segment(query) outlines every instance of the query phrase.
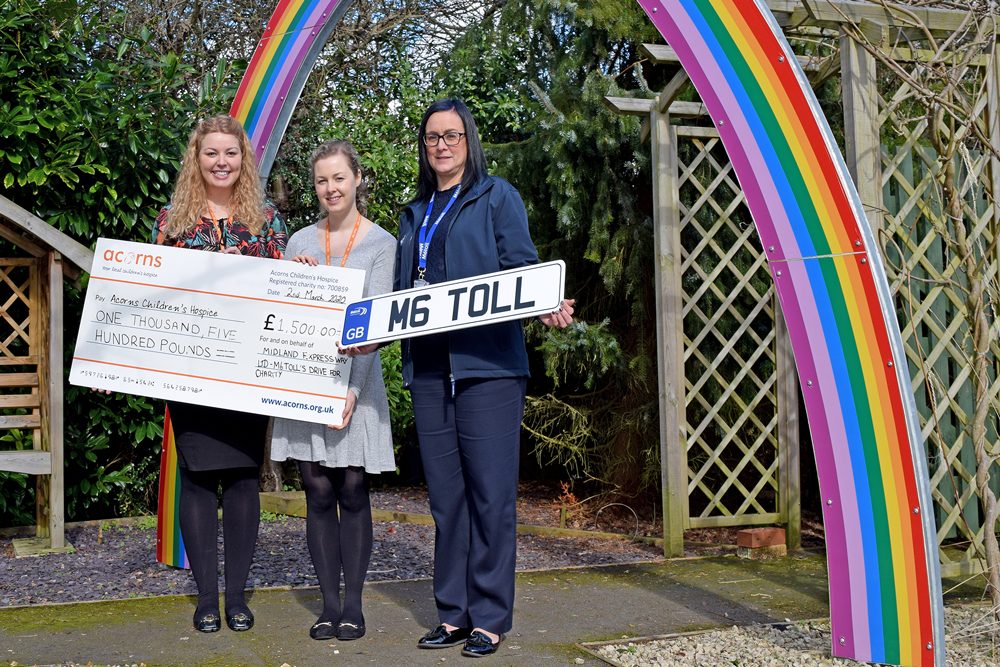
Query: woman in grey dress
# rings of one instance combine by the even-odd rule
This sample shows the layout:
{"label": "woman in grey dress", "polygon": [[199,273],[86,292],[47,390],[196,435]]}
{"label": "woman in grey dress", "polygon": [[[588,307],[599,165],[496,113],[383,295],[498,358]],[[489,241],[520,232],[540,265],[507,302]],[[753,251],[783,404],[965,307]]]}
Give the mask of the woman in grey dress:
{"label": "woman in grey dress", "polygon": [[[362,589],[371,555],[373,535],[367,474],[395,470],[388,403],[378,353],[353,358],[342,425],[332,426],[278,418],[274,423],[271,458],[275,460],[298,459],[306,497],[307,510],[306,537],[323,596],[323,610],[309,631],[312,639],[358,639],[366,633],[361,601]],[[364,182],[357,154],[349,142],[336,140],[324,143],[312,154],[312,174],[316,193],[326,214],[314,224],[291,235],[284,257],[313,267],[321,263],[365,270],[364,297],[392,291],[395,251],[394,237],[364,217]],[[341,606],[339,587],[341,570],[344,576],[344,600]]]}

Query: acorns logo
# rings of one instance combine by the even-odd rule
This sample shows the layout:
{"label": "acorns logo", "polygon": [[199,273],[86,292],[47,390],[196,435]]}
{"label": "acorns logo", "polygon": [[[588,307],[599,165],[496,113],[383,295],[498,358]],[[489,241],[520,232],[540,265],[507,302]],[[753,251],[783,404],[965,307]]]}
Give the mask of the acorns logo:
{"label": "acorns logo", "polygon": [[161,267],[162,259],[161,255],[154,255],[125,251],[108,249],[104,251],[103,257],[105,261],[121,264],[143,266],[157,268]]}

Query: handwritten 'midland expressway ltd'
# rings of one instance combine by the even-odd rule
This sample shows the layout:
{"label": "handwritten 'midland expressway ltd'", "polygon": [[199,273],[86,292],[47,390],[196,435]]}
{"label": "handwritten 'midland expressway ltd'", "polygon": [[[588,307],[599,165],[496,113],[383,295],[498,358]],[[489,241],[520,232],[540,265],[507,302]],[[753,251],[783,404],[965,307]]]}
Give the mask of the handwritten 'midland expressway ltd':
{"label": "handwritten 'midland expressway ltd'", "polygon": [[102,239],[98,241],[70,375],[73,384],[152,397],[325,423],[339,423],[349,378],[350,358],[337,354],[346,305],[362,296],[364,271],[324,266],[313,267],[282,261]]}

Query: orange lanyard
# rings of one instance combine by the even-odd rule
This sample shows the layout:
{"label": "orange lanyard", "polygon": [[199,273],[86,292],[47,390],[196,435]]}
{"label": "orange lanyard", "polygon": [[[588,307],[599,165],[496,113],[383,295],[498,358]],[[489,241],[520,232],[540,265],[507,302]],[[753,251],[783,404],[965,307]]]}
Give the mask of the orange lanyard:
{"label": "orange lanyard", "polygon": [[[226,248],[226,241],[223,227],[219,224],[219,230],[220,250]],[[216,218],[213,210],[210,203],[206,201],[206,205],[208,209],[209,215],[213,223],[214,224],[218,224],[220,220]]]}
{"label": "orange lanyard", "polygon": [[[345,266],[357,235],[362,217],[359,211],[354,226],[340,264],[341,268]],[[331,259],[330,222],[328,216],[325,234],[325,251],[326,265],[331,265]]]}

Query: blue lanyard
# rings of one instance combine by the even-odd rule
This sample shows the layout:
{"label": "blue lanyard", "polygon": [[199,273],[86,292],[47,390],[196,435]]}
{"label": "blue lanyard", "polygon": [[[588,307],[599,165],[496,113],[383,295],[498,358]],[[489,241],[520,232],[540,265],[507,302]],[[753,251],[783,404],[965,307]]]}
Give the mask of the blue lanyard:
{"label": "blue lanyard", "polygon": [[432,226],[428,230],[428,224],[433,207],[434,200],[436,193],[432,194],[418,236],[418,278],[422,279],[426,271],[427,256],[432,238],[439,224],[453,205],[457,198],[461,188],[461,184],[459,184],[444,209],[435,220]]}

